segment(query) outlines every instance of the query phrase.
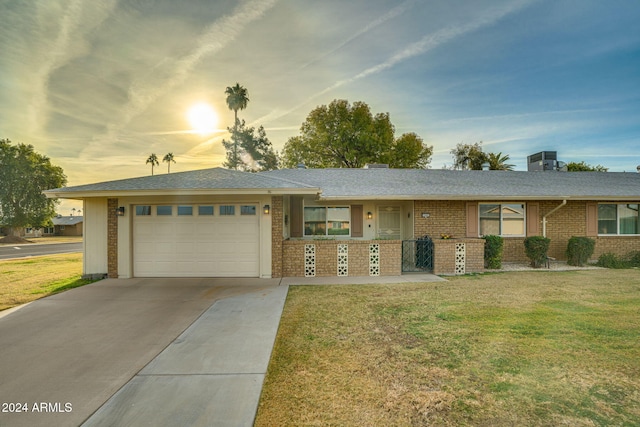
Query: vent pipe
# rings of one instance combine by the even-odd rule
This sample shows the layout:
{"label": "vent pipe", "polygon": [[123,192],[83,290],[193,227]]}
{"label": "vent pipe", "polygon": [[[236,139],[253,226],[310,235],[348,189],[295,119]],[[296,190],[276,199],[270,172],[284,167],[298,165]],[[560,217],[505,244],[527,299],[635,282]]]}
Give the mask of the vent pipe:
{"label": "vent pipe", "polygon": [[543,237],[547,238],[546,237],[546,233],[547,217],[551,215],[561,208],[565,206],[567,204],[567,200],[565,199],[564,199],[561,204],[553,209],[549,212],[543,216],[542,222],[543,226]]}

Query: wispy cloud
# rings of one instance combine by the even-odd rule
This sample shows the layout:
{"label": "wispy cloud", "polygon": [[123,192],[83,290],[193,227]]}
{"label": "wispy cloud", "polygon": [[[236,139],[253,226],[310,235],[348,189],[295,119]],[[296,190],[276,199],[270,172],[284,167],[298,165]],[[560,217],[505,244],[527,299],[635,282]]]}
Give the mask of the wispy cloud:
{"label": "wispy cloud", "polygon": [[[116,4],[115,0],[102,2],[99,7],[92,7],[90,17],[83,8],[84,4],[83,0],[72,0],[61,2],[64,12],[59,21],[59,29],[49,48],[44,52],[40,62],[40,66],[35,72],[31,88],[32,94],[30,102],[28,106],[29,128],[31,132],[38,133],[44,125],[48,116],[48,85],[52,73],[72,59],[82,54],[83,48],[81,40],[85,33],[96,27],[105,19]],[[37,7],[44,8],[57,6],[46,2]],[[45,33],[44,37],[49,36]]]}
{"label": "wispy cloud", "polygon": [[278,0],[255,0],[242,3],[229,15],[223,17],[206,28],[199,38],[194,49],[186,55],[175,61],[165,61],[149,74],[134,81],[128,91],[128,103],[121,108],[121,113],[115,122],[109,123],[107,133],[95,139],[89,147],[96,147],[107,141],[116,139],[119,132],[133,119],[145,111],[157,99],[185,81],[193,70],[203,59],[220,51],[236,39],[246,26],[259,19],[276,4]]}
{"label": "wispy cloud", "polygon": [[409,9],[415,2],[415,0],[407,0],[393,8],[383,15],[368,24],[329,51],[324,53],[301,67],[300,69],[303,69],[335,53],[353,41],[372,30],[390,20],[399,16]]}
{"label": "wispy cloud", "polygon": [[370,67],[351,77],[340,80],[320,91],[310,96],[302,102],[285,111],[273,112],[259,120],[273,120],[287,115],[303,107],[313,100],[334,90],[362,79],[390,69],[398,64],[428,52],[452,40],[486,27],[492,26],[507,16],[520,11],[537,0],[519,0],[511,3],[501,8],[493,10],[475,20],[463,25],[451,25],[433,33],[425,35],[422,39],[405,47],[380,64]]}

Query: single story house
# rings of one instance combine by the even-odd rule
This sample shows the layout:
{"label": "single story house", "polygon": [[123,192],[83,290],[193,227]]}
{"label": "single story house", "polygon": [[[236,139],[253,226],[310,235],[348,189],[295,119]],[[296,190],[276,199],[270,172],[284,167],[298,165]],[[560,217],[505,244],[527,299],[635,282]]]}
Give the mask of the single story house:
{"label": "single story house", "polygon": [[[621,254],[640,249],[640,173],[473,171],[372,168],[366,169],[287,169],[256,173],[214,168],[46,190],[47,197],[77,199],[84,201],[84,274],[126,278],[135,277],[245,277],[398,275],[407,270],[428,269],[439,275],[483,271],[483,235],[496,234],[505,237],[504,262],[526,262],[523,241],[528,236],[543,235],[551,239],[550,256],[562,260],[570,236],[589,236],[596,240],[595,258],[606,251]],[[421,260],[426,250],[431,260]],[[415,241],[425,235],[433,239]]]}
{"label": "single story house", "polygon": [[49,234],[60,236],[83,236],[83,216],[74,215],[66,216],[58,215],[52,218],[53,227],[49,227]]}

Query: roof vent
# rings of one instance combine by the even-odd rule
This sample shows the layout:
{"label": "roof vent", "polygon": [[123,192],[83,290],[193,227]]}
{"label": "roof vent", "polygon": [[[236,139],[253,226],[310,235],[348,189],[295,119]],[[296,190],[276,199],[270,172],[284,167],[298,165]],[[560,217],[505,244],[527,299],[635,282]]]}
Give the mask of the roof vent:
{"label": "roof vent", "polygon": [[302,162],[300,163],[298,163],[297,166],[298,169],[307,169],[306,165]]}
{"label": "roof vent", "polygon": [[490,170],[490,163],[486,162],[488,163],[482,163],[482,165],[481,166],[483,171],[487,171]]}
{"label": "roof vent", "polygon": [[368,164],[364,167],[367,169],[389,169],[389,165],[387,164]]}
{"label": "roof vent", "polygon": [[639,174],[640,172],[640,165],[638,165],[636,169]]}

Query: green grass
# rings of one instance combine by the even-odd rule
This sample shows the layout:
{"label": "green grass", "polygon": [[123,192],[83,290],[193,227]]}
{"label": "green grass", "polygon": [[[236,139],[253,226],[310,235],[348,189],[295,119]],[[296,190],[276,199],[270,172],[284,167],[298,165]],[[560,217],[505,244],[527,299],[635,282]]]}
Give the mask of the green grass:
{"label": "green grass", "polygon": [[287,300],[258,411],[256,426],[277,425],[578,425],[640,425],[640,275],[637,270],[596,270],[569,272],[522,272],[452,278],[450,282],[370,286],[292,287]]}
{"label": "green grass", "polygon": [[12,260],[0,261],[0,311],[66,290],[85,285],[94,281],[81,278],[82,264],[82,254],[76,253],[72,254],[64,254]]}

